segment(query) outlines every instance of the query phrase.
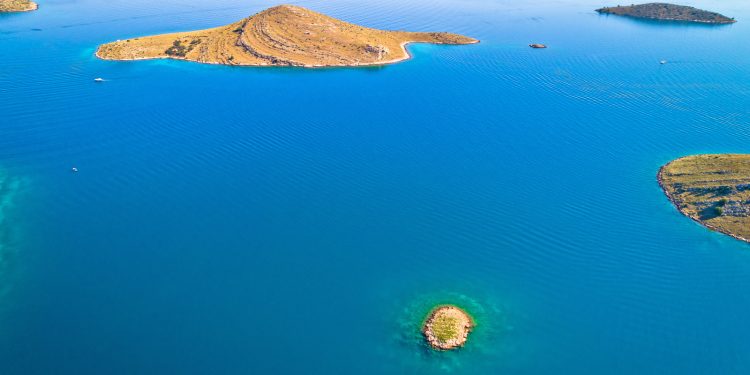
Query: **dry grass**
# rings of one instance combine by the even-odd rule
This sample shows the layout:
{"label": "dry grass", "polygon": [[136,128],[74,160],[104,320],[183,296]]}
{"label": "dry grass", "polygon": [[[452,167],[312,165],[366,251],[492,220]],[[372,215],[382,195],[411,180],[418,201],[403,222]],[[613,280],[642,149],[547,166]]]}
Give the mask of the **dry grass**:
{"label": "dry grass", "polygon": [[722,154],[720,155],[700,155],[684,157],[671,162],[662,168],[659,173],[659,183],[675,205],[682,213],[712,229],[746,241],[750,242],[750,155],[738,154]]}
{"label": "dry grass", "polygon": [[37,4],[31,1],[27,0],[0,0],[0,12],[19,12],[36,10],[38,8]]}
{"label": "dry grass", "polygon": [[[297,6],[281,5],[266,10],[244,20],[225,26],[206,30],[153,36],[119,41],[100,46],[96,55],[103,59],[124,60],[170,58],[217,64],[263,66],[356,66],[385,64],[403,60],[409,57],[404,47],[405,43],[416,42],[447,44],[469,44],[479,42],[474,39],[451,33],[437,33],[386,31],[362,27],[335,19]],[[192,45],[193,48],[171,48]]]}

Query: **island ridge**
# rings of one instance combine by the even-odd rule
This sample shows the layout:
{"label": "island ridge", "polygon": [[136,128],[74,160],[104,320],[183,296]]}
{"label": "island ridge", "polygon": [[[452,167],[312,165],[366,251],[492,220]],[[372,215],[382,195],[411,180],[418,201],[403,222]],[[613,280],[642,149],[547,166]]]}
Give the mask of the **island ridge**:
{"label": "island ridge", "polygon": [[723,233],[750,243],[750,154],[719,154],[717,155],[697,155],[684,157],[673,161],[662,167],[658,174],[658,181],[667,196],[680,212],[710,229]]}
{"label": "island ridge", "polygon": [[368,28],[341,21],[301,7],[289,5],[280,5],[263,11],[233,24],[206,30],[159,35],[118,41],[100,46],[96,53],[99,58],[113,60],[131,60],[169,58],[216,64],[254,66],[296,66],[305,67],[381,65],[400,61],[410,58],[404,46],[409,43],[459,44],[478,43],[476,39],[450,33],[434,32],[420,32],[386,31]]}
{"label": "island ridge", "polygon": [[611,14],[639,18],[670,21],[679,21],[714,24],[730,24],[736,22],[733,18],[726,17],[718,13],[703,10],[692,7],[663,3],[649,3],[638,5],[607,7],[595,10],[600,13]]}
{"label": "island ridge", "polygon": [[426,340],[431,347],[436,350],[449,350],[461,347],[467,342],[468,335],[475,325],[473,319],[464,311],[456,306],[450,305],[442,305],[433,309],[429,314],[422,327],[422,332]]}
{"label": "island ridge", "polygon": [[27,0],[0,0],[0,12],[19,12],[32,11],[38,9],[38,6],[35,2]]}

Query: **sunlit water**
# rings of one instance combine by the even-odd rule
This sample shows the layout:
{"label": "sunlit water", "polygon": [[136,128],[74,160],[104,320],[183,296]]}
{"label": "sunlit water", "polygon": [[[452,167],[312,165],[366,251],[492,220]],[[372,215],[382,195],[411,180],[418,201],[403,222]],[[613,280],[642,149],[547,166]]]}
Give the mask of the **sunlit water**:
{"label": "sunlit water", "polygon": [[[664,197],[654,178],[659,166],[682,155],[711,152],[748,152],[750,109],[750,7],[746,1],[698,1],[694,4],[739,18],[737,25],[714,27],[654,23],[596,15],[597,1],[303,1],[296,3],[350,21],[379,28],[458,32],[483,40],[472,46],[411,45],[414,60],[388,67],[360,69],[233,68],[172,61],[106,62],[92,56],[97,44],[127,37],[224,25],[275,4],[262,1],[41,0],[39,12],[0,16],[0,374],[416,374],[449,373],[480,374],[745,374],[749,373],[750,246],[706,230],[680,215]],[[479,324],[464,350],[434,353],[423,346],[418,329],[430,306],[455,302],[473,312]],[[548,50],[531,50],[528,43],[549,43]]]}

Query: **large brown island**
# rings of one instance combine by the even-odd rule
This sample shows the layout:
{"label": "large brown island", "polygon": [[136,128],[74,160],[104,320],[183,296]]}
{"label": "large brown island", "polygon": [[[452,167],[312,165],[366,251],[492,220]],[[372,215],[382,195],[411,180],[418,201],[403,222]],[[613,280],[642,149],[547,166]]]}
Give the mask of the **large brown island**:
{"label": "large brown island", "polygon": [[229,25],[205,30],[144,37],[118,41],[100,46],[96,53],[99,58],[113,60],[132,60],[168,58],[215,64],[257,66],[297,66],[304,67],[381,65],[400,61],[410,58],[405,46],[410,43],[461,44],[478,43],[475,39],[456,34],[440,32],[421,32],[387,31],[368,28],[341,21],[301,7],[289,5],[281,5],[263,11],[250,17]]}

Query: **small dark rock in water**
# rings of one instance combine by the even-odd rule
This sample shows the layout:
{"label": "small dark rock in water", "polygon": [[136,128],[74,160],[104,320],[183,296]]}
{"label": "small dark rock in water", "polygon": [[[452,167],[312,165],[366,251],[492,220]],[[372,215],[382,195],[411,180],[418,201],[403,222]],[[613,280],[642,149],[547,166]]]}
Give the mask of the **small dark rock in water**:
{"label": "small dark rock in water", "polygon": [[547,48],[547,46],[543,44],[530,44],[529,46],[532,48],[539,49],[543,49]]}

